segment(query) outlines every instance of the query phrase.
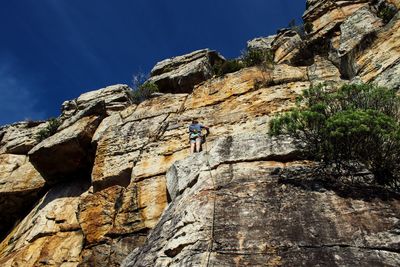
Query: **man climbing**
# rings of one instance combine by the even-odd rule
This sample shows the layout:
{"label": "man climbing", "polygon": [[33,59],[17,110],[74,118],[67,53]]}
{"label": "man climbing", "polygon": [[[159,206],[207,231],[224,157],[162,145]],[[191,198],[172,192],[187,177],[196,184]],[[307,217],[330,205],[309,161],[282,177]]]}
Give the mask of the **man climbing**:
{"label": "man climbing", "polygon": [[196,152],[200,152],[201,150],[201,145],[203,142],[202,129],[204,129],[207,131],[206,136],[209,134],[209,128],[200,124],[195,118],[194,120],[193,118],[192,123],[189,127],[189,136],[191,148],[190,147],[191,154],[195,153]]}

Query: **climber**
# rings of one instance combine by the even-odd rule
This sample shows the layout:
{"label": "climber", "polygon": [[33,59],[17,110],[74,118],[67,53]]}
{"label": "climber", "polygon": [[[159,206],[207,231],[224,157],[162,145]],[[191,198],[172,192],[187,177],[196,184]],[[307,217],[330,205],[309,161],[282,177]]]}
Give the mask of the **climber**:
{"label": "climber", "polygon": [[[200,124],[196,119],[193,119],[191,124],[189,127],[189,138],[191,147],[190,150],[191,154],[202,151],[201,150],[201,144],[205,142],[205,138],[209,133],[209,128]],[[202,131],[204,128],[207,132],[205,136],[202,136]]]}

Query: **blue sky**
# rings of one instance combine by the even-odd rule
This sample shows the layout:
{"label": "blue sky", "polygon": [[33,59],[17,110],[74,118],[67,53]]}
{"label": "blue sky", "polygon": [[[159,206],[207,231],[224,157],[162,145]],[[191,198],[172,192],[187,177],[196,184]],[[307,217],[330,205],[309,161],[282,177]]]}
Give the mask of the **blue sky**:
{"label": "blue sky", "polygon": [[227,58],[237,57],[246,45],[246,41],[256,37],[274,34],[277,29],[287,26],[290,21],[295,18],[299,24],[305,5],[305,0],[204,0],[200,1],[174,0],[15,0],[2,2],[0,13],[1,40],[0,45],[0,125],[26,119],[43,119],[59,115],[62,102],[76,97],[85,92],[118,83],[130,84],[134,73],[143,72],[147,73],[160,60],[199,49],[206,48],[217,50]]}

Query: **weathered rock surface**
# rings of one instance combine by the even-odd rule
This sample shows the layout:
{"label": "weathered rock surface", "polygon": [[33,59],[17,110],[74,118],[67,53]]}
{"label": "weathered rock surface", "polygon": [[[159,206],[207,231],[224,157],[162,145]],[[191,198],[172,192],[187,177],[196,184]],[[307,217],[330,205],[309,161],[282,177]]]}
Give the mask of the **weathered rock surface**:
{"label": "weathered rock surface", "polygon": [[158,87],[161,92],[170,93],[190,93],[195,85],[200,83],[212,77],[213,75],[213,71],[212,67],[218,62],[226,61],[223,57],[216,52],[207,49],[203,49],[184,55],[175,57],[158,62],[152,70],[149,81],[154,82]]}
{"label": "weathered rock surface", "polygon": [[318,56],[317,55],[314,59],[314,64],[308,67],[308,77],[314,86],[315,85],[322,83],[340,83],[341,81],[341,75],[339,70],[332,62],[325,58]]}
{"label": "weathered rock surface", "polygon": [[374,14],[370,10],[368,6],[359,9],[346,19],[340,26],[341,35],[340,38],[340,45],[338,51],[340,57],[348,53],[358,46],[363,42],[366,37],[377,30],[382,26],[381,20]]}
{"label": "weathered rock surface", "polygon": [[95,116],[91,116],[89,117],[84,117],[71,126],[60,131],[36,145],[33,149],[29,151],[29,159],[35,167],[44,177],[48,183],[55,183],[72,177],[81,176],[90,171],[93,151],[91,151],[91,140],[94,133],[102,118]]}
{"label": "weathered rock surface", "polygon": [[354,58],[354,70],[356,75],[360,76],[363,82],[371,82],[375,79],[380,82],[380,85],[389,86],[400,89],[400,80],[395,74],[399,72],[400,54],[400,13],[398,12],[391,22],[377,32],[376,36],[371,45],[363,52],[358,53]]}
{"label": "weathered rock surface", "polygon": [[[367,189],[341,188],[319,180],[308,180],[310,162],[300,161],[292,143],[284,140],[271,140],[266,136],[269,120],[278,112],[290,109],[303,90],[320,83],[327,83],[333,87],[352,81],[367,81],[399,88],[399,13],[384,26],[378,18],[379,7],[384,1],[309,1],[304,21],[313,25],[311,32],[305,35],[298,28],[281,30],[276,37],[254,40],[248,44],[274,50],[277,63],[272,70],[256,67],[247,68],[219,77],[212,77],[212,64],[225,60],[214,51],[202,50],[160,62],[153,70],[151,80],[159,84],[162,93],[139,104],[132,104],[131,91],[127,85],[117,85],[90,92],[64,104],[57,133],[38,144],[34,135],[47,124],[41,123],[21,123],[0,128],[0,210],[7,225],[4,229],[8,234],[0,246],[0,266],[119,266],[127,255],[133,252],[124,262],[130,266],[241,266],[399,266],[399,195]],[[194,117],[212,129],[201,153],[190,156],[187,127]],[[24,218],[28,208],[35,205],[34,209]],[[398,0],[389,0],[391,4],[398,5]],[[291,176],[281,176],[290,170]]]}
{"label": "weathered rock surface", "polygon": [[0,245],[0,266],[77,266],[80,261],[80,254],[82,249],[84,238],[76,216],[79,200],[79,196],[86,190],[87,184],[74,182],[74,183],[59,185],[49,191],[29,214],[19,224]]}
{"label": "weathered rock surface", "polygon": [[88,109],[88,107],[95,105],[101,102],[104,102],[106,111],[110,113],[114,111],[119,111],[124,109],[133,103],[132,90],[128,85],[121,84],[117,84],[83,94],[76,99],[72,100],[66,101],[62,104],[62,118],[69,118],[84,110]]}
{"label": "weathered rock surface", "polygon": [[270,35],[272,36],[264,37],[260,37],[252,39],[247,42],[247,49],[251,50],[252,49],[261,50],[265,50],[272,49],[272,44],[276,37],[276,35]]}
{"label": "weathered rock surface", "polygon": [[280,31],[275,39],[272,44],[273,49],[275,52],[275,62],[280,63],[290,63],[299,55],[301,46],[303,41],[300,35],[294,30],[288,29]]}
{"label": "weathered rock surface", "polygon": [[[125,261],[123,266],[231,266],[259,265],[278,266],[314,266],[319,265],[350,266],[397,266],[400,262],[398,226],[400,206],[400,195],[388,195],[386,199],[370,196],[365,192],[357,196],[343,196],[341,192],[324,188],[324,184],[315,184],[313,189],[278,179],[278,173],[283,169],[304,169],[307,164],[295,161],[294,149],[287,143],[282,147],[277,140],[269,140],[264,136],[248,135],[223,137],[211,150],[209,154],[202,153],[174,164],[168,172],[168,189],[171,195],[179,191],[180,195],[174,197],[168,208],[142,248],[135,250]],[[240,140],[265,141],[252,151],[234,144]],[[187,161],[194,162],[194,168],[188,168]],[[180,186],[178,191],[176,185]]]}
{"label": "weathered rock surface", "polygon": [[3,237],[6,233],[15,223],[17,221],[26,215],[40,196],[41,192],[45,185],[45,181],[42,177],[29,162],[27,156],[23,155],[5,154],[0,154],[0,211],[2,215],[0,219],[0,236]]}
{"label": "weathered rock surface", "polygon": [[347,0],[343,1],[333,0],[324,0],[320,1],[312,0],[307,0],[307,6],[306,10],[303,15],[303,19],[306,23],[310,23],[312,26],[312,30],[309,37],[311,41],[326,37],[329,33],[337,27],[348,17],[359,9],[368,6],[368,0]]}
{"label": "weathered rock surface", "polygon": [[46,126],[46,124],[42,122],[23,122],[10,125],[8,125],[0,128],[0,153],[26,154],[39,142],[36,138],[38,132]]}
{"label": "weathered rock surface", "polygon": [[[187,96],[186,94],[178,94],[174,95],[168,94],[144,102],[137,106],[133,106],[118,114],[105,119],[99,127],[101,132],[94,135],[97,140],[97,150],[92,175],[92,180],[95,188],[104,188],[110,185],[118,184],[127,186],[129,184],[133,167],[138,162],[140,157],[144,152],[146,146],[155,141],[163,134],[167,125],[166,120],[170,115],[178,112],[181,108]],[[155,168],[160,168],[156,164]]]}

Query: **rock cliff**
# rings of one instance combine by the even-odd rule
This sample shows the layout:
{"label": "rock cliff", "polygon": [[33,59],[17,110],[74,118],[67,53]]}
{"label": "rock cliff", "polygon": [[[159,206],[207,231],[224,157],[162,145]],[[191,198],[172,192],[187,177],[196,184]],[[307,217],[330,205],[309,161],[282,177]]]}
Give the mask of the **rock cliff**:
{"label": "rock cliff", "polygon": [[[270,118],[276,113],[290,109],[303,90],[322,82],[334,85],[359,81],[376,83],[400,89],[400,24],[399,1],[348,1],[308,0],[304,16],[305,26],[281,30],[274,36],[259,38],[248,42],[248,48],[270,50],[274,55],[275,64],[272,69],[250,67],[219,77],[213,76],[213,65],[226,60],[216,52],[205,49],[160,62],[152,70],[150,80],[158,85],[162,93],[136,105],[131,90],[127,85],[114,85],[81,95],[76,99],[64,102],[56,133],[41,140],[35,137],[50,126],[49,122],[23,122],[0,127],[0,209],[2,216],[0,223],[0,266],[133,266],[400,266],[400,195],[392,192],[327,183],[322,177],[309,178],[313,162],[303,161],[289,137],[270,138],[266,135]],[[201,153],[189,156],[187,126],[194,117],[211,128],[211,133]]]}

